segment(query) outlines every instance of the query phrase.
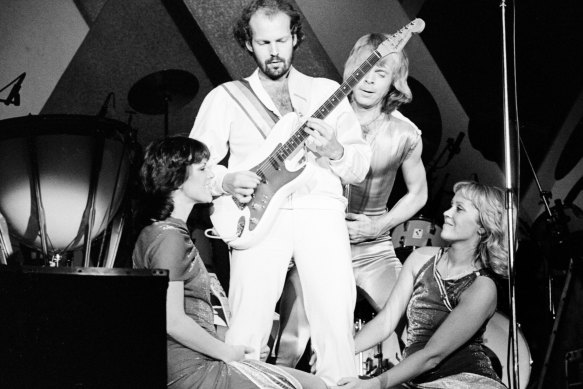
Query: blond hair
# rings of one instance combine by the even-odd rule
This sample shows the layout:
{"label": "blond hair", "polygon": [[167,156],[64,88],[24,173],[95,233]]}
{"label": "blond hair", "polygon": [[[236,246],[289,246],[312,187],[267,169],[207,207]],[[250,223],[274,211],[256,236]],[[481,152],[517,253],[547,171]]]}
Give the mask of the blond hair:
{"label": "blond hair", "polygon": [[[378,66],[389,68],[392,72],[393,79],[388,92],[383,100],[381,111],[388,114],[397,109],[403,104],[410,102],[412,99],[412,94],[407,82],[408,72],[408,59],[405,51],[399,51],[391,54],[380,60]],[[345,64],[343,77],[345,81],[368,57],[385,40],[391,36],[389,34],[379,33],[366,34],[358,40],[353,47]]]}
{"label": "blond hair", "polygon": [[483,228],[484,232],[480,234],[480,238],[475,251],[475,260],[481,262],[482,266],[490,269],[497,274],[503,277],[507,277],[508,261],[508,234],[504,192],[501,188],[485,185],[470,181],[463,181],[455,184],[453,188],[454,193],[458,193],[466,199],[469,200],[478,211],[479,224]]}

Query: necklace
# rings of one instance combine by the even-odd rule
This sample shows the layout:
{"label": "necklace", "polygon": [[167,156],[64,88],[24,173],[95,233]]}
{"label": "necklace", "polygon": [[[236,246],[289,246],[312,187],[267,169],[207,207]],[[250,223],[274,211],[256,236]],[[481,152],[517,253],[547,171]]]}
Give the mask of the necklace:
{"label": "necklace", "polygon": [[449,259],[448,250],[446,250],[443,256],[443,264],[445,268],[445,274],[441,275],[443,279],[457,279],[461,277],[479,270],[481,270],[472,263],[468,266],[464,266],[462,269],[457,271],[456,273],[450,274],[450,266],[451,262]]}
{"label": "necklace", "polygon": [[368,133],[371,129],[373,124],[374,124],[383,116],[383,112],[381,111],[378,115],[371,120],[366,123],[361,124],[361,128],[363,129],[365,133]]}
{"label": "necklace", "polygon": [[371,120],[367,123],[361,125],[362,131],[363,129],[363,134],[365,139],[369,145],[374,145],[374,141],[379,132],[380,127],[374,125],[385,115],[381,112],[378,116]]}

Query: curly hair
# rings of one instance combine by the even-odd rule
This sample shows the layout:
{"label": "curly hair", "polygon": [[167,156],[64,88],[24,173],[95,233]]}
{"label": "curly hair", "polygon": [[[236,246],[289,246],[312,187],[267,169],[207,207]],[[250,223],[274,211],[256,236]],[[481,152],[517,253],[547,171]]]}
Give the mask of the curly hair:
{"label": "curly hair", "polygon": [[174,206],[171,194],[183,184],[188,177],[188,166],[209,159],[210,153],[206,145],[199,141],[185,136],[174,136],[151,142],[147,147],[140,171],[140,177],[143,194],[141,210],[142,221],[147,224],[153,220],[164,220],[169,217],[173,210]]}
{"label": "curly hair", "polygon": [[[400,52],[393,53],[381,59],[378,65],[392,70],[392,75],[393,79],[389,91],[383,100],[381,111],[388,114],[399,108],[402,104],[409,103],[412,99],[412,94],[407,82],[409,61],[404,49]],[[373,33],[365,35],[358,39],[353,47],[345,64],[343,77],[345,81],[370,55],[383,41],[390,37],[390,34],[380,33]],[[352,100],[352,93],[348,98]]]}
{"label": "curly hair", "polygon": [[304,33],[302,29],[301,16],[299,12],[290,3],[285,0],[254,0],[244,8],[239,18],[236,22],[233,28],[234,37],[242,48],[246,49],[246,43],[252,41],[252,32],[249,23],[252,16],[260,10],[268,16],[272,16],[280,12],[290,16],[290,28],[292,35],[296,35],[296,44],[294,48],[295,50],[305,38]]}
{"label": "curly hair", "polygon": [[504,192],[501,188],[485,185],[470,181],[463,181],[455,184],[453,188],[454,193],[458,193],[466,199],[470,201],[474,207],[478,210],[479,219],[479,223],[485,232],[481,234],[475,253],[475,260],[480,261],[483,266],[490,269],[495,273],[503,277],[507,277],[508,261],[508,246],[507,221],[505,209],[505,201]]}

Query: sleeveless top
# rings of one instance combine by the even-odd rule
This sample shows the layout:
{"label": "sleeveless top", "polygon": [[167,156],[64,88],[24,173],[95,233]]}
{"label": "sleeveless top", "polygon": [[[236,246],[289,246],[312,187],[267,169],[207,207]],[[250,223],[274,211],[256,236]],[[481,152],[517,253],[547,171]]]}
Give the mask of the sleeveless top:
{"label": "sleeveless top", "polygon": [[375,216],[383,214],[387,211],[387,203],[393,187],[398,170],[401,165],[419,143],[421,136],[421,131],[408,119],[396,110],[389,115],[384,114],[383,122],[375,129],[364,135],[372,150],[372,157],[370,167],[366,177],[361,183],[349,185],[347,192],[348,202],[348,212]]}
{"label": "sleeveless top", "polygon": [[[407,334],[407,346],[403,352],[403,357],[407,357],[424,348],[431,337],[459,302],[460,295],[471,286],[478,276],[493,278],[493,274],[489,271],[482,269],[453,280],[443,280],[436,269],[436,265],[443,252],[442,248],[438,254],[424,264],[415,278],[413,292],[407,308],[408,329]],[[423,383],[460,373],[471,373],[476,374],[500,381],[483,349],[483,336],[488,321],[486,320],[477,332],[463,345],[447,357],[435,368],[415,378],[412,383]]]}

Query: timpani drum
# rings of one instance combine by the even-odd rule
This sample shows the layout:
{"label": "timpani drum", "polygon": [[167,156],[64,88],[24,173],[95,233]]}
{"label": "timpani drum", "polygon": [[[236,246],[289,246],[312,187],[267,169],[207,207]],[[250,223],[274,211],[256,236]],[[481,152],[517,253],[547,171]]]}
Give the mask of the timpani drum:
{"label": "timpani drum", "polygon": [[130,170],[129,127],[121,122],[101,117],[77,115],[31,115],[0,121],[0,211],[8,222],[10,234],[27,246],[40,249],[43,234],[49,254],[76,249],[84,243],[84,234],[89,231],[92,238],[102,233],[118,210],[128,183]]}

